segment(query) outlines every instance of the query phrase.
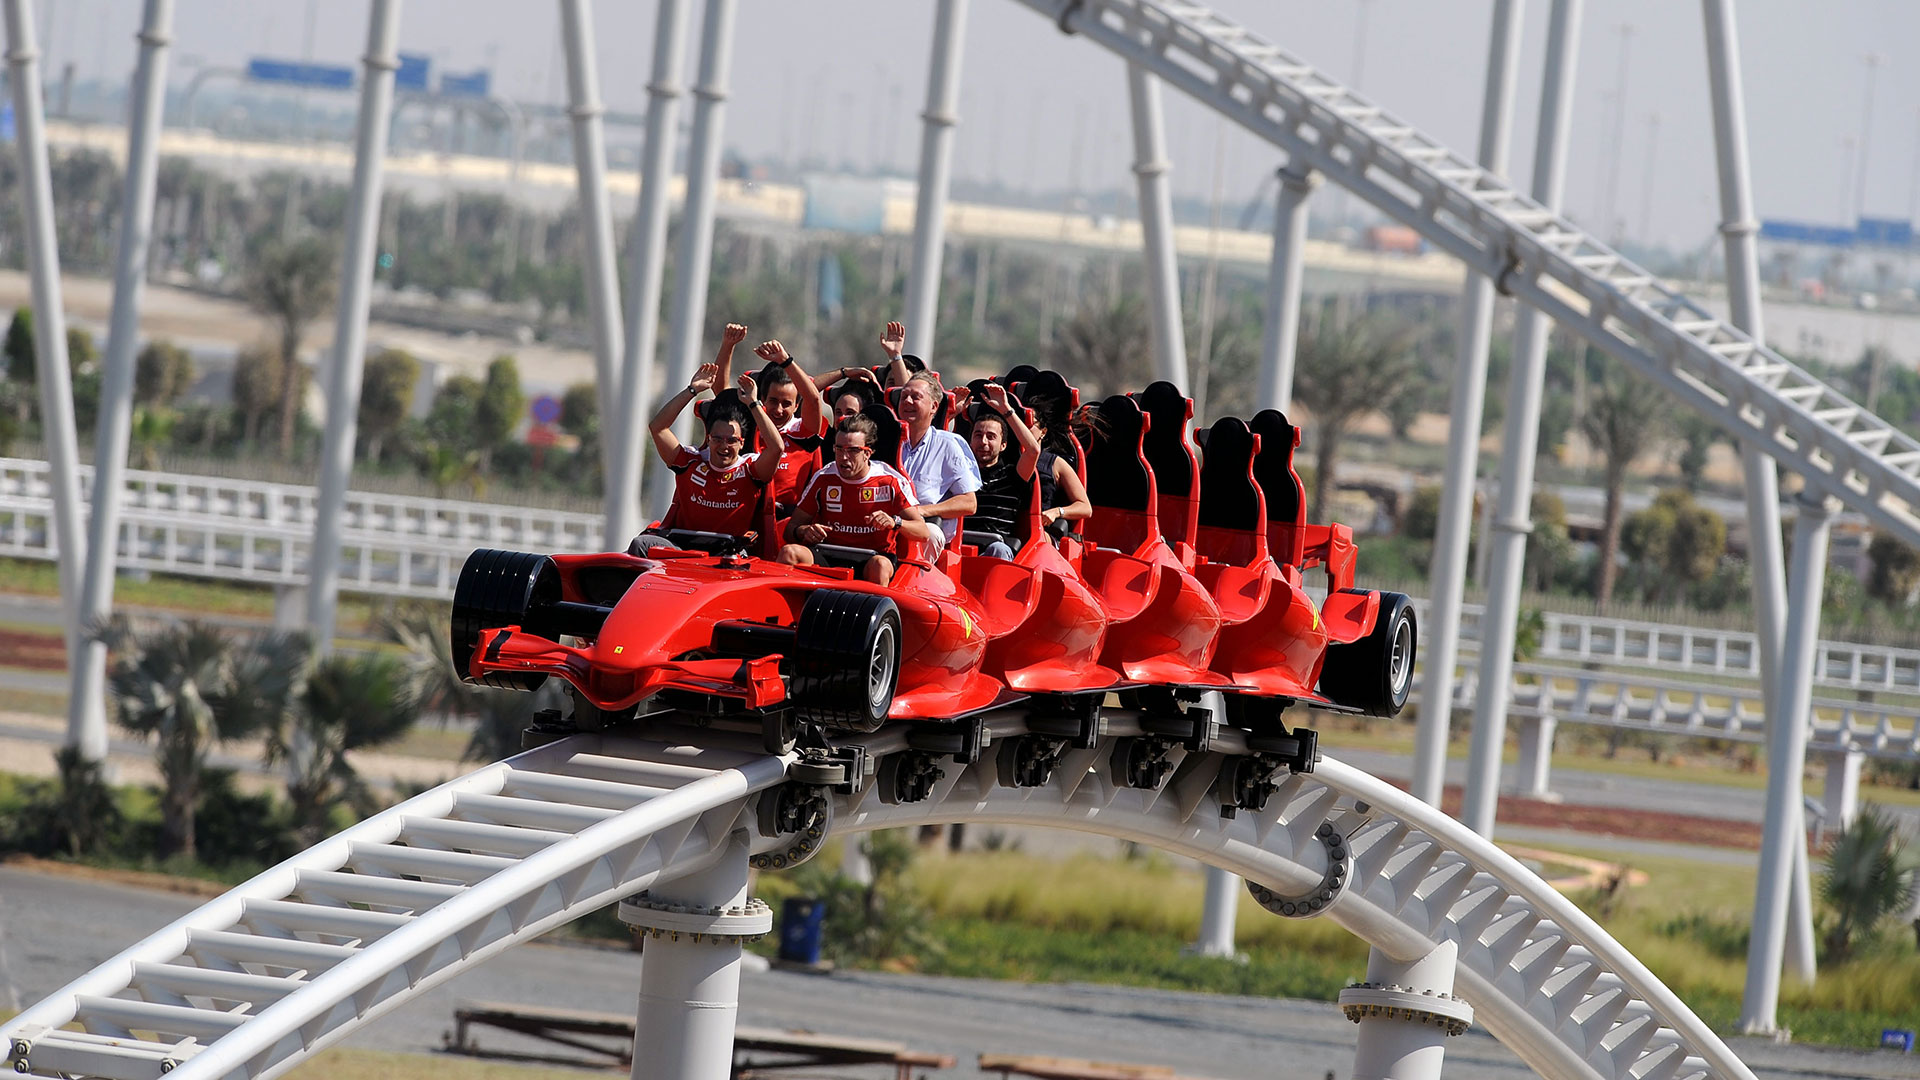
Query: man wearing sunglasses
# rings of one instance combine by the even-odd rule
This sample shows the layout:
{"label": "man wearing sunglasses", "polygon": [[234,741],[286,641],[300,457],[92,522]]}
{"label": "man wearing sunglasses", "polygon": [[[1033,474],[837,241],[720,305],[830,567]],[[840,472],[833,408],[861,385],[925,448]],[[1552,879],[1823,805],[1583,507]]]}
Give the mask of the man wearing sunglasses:
{"label": "man wearing sunglasses", "polygon": [[933,534],[915,503],[911,488],[898,473],[883,465],[876,467],[871,458],[879,430],[871,419],[859,414],[837,422],[833,434],[833,462],[814,474],[796,504],[787,535],[794,541],[781,547],[777,560],[787,565],[808,565],[828,561],[849,562],[817,547],[831,545],[867,553],[856,568],[864,580],[879,584],[890,583],[896,561],[902,553],[901,536],[926,540]]}

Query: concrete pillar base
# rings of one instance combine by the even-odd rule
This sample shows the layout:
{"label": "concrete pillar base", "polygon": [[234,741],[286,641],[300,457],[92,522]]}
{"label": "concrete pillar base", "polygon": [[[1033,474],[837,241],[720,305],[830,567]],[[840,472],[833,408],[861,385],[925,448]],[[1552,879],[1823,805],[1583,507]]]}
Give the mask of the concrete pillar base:
{"label": "concrete pillar base", "polygon": [[1519,752],[1518,792],[1522,797],[1558,802],[1558,798],[1549,788],[1552,750],[1557,720],[1550,717],[1524,719],[1520,722],[1518,734]]}

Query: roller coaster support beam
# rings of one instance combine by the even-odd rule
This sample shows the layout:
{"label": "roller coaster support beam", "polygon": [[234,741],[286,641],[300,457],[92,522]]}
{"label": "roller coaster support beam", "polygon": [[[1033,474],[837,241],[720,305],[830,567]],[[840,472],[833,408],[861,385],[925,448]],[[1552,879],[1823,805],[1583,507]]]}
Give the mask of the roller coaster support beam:
{"label": "roller coaster support beam", "polygon": [[[1492,545],[1488,600],[1481,624],[1481,683],[1476,705],[1462,820],[1479,834],[1491,838],[1499,787],[1513,658],[1512,654],[1527,537],[1531,531],[1530,506],[1550,322],[1540,310],[1522,306],[1516,319],[1514,359],[1510,373],[1502,451],[1499,505],[1488,542]],[[1581,0],[1556,0],[1551,7],[1532,195],[1543,208],[1558,208],[1564,182]],[[1496,680],[1501,693],[1492,692],[1487,680]]]}
{"label": "roller coaster support beam", "polygon": [[764,903],[748,899],[748,841],[737,831],[722,848],[720,858],[704,869],[622,902],[619,916],[644,936],[632,1072],[633,1080],[727,1080],[732,1074],[732,1049],[738,1008],[743,942],[771,930],[771,912]]}
{"label": "roller coaster support beam", "polygon": [[649,99],[639,198],[633,230],[632,260],[617,413],[636,421],[625,430],[607,478],[609,511],[618,503],[619,523],[610,512],[606,535],[611,550],[621,550],[642,525],[640,500],[648,440],[641,437],[640,419],[651,415],[650,390],[657,347],[668,223],[668,194],[673,174],[678,115],[684,75],[684,52],[689,0],[660,0],[657,9],[652,74],[648,86]]}
{"label": "roller coaster support beam", "polygon": [[1168,173],[1170,166],[1166,151],[1160,81],[1138,65],[1129,63],[1127,70],[1135,156],[1133,168],[1136,178],[1156,377],[1185,389],[1190,382],[1185,347]]}
{"label": "roller coaster support beam", "polygon": [[1800,848],[1804,860],[1805,836],[1802,827],[1802,780],[1810,715],[1815,652],[1832,517],[1838,506],[1826,496],[1801,497],[1795,528],[1788,592],[1787,623],[1781,656],[1784,662],[1777,697],[1778,711],[1768,717],[1768,784],[1762,849],[1740,1025],[1743,1033],[1764,1034],[1774,1032],[1794,878],[1795,848]]}
{"label": "roller coaster support beam", "polygon": [[[1736,20],[1731,0],[1702,0],[1720,193],[1721,222],[1730,322],[1763,344],[1765,333],[1755,237],[1759,226],[1753,212]],[[1761,685],[1768,688],[1766,709],[1770,722],[1779,711],[1778,686],[1785,590],[1777,466],[1758,446],[1743,442],[1741,448],[1747,512],[1751,574]],[[1813,979],[1815,960],[1804,847],[1796,848],[1796,883],[1789,921],[1788,969],[1804,980]]]}
{"label": "roller coaster support beam", "polygon": [[1316,172],[1292,163],[1277,171],[1276,218],[1273,231],[1274,246],[1269,268],[1268,291],[1259,380],[1255,405],[1256,410],[1272,409],[1287,413],[1291,406],[1297,340],[1300,318],[1307,222],[1306,201],[1321,180]]}
{"label": "roller coaster support beam", "polygon": [[[59,548],[59,566],[68,655],[77,655],[81,637],[81,568],[86,540],[82,527],[77,443],[44,118],[41,82],[31,7],[27,0],[6,0],[7,63],[17,129],[35,337],[40,408],[52,482],[52,526]],[[105,719],[94,728],[69,727],[67,743],[92,761],[104,761],[107,749]]]}
{"label": "roller coaster support beam", "polygon": [[[1425,678],[1418,718],[1411,792],[1429,805],[1440,806],[1453,699],[1462,597],[1474,510],[1474,496],[1495,295],[1494,283],[1484,275],[1469,274],[1463,299],[1461,344],[1451,397],[1449,439],[1430,574],[1432,596],[1424,617]],[[1520,0],[1495,0],[1477,162],[1500,175],[1507,173],[1520,45]]]}
{"label": "roller coaster support beam", "polygon": [[401,0],[372,0],[357,130],[355,162],[342,266],[332,362],[327,366],[327,411],[310,560],[311,574],[308,625],[316,649],[329,652],[335,629],[346,494],[353,462],[369,312],[370,292],[382,198],[384,156],[392,109]]}
{"label": "roller coaster support beam", "polygon": [[578,196],[580,202],[585,286],[595,366],[602,437],[601,452],[606,484],[603,495],[606,550],[623,550],[629,539],[638,532],[637,493],[614,485],[617,464],[636,424],[627,422],[637,414],[621,412],[623,374],[615,355],[623,340],[612,221],[607,188],[601,100],[593,45],[595,37],[591,0],[559,0]]}
{"label": "roller coaster support beam", "polygon": [[918,176],[911,269],[908,275],[906,310],[908,350],[931,362],[935,349],[939,297],[944,256],[945,219],[958,111],[967,0],[939,0],[935,10],[933,38],[928,61],[928,84]]}
{"label": "roller coaster support beam", "polygon": [[1205,887],[1200,929],[1197,939],[1186,951],[1191,955],[1233,958],[1240,956],[1236,946],[1237,903],[1245,888],[1241,878],[1229,871],[1208,865],[1205,869]]}
{"label": "roller coaster support beam", "polygon": [[163,109],[168,42],[172,23],[172,0],[147,0],[139,36],[140,52],[131,92],[127,165],[117,243],[114,294],[97,421],[93,510],[89,523],[77,658],[70,671],[69,725],[88,760],[100,760],[106,749],[104,686],[107,644],[86,628],[105,622],[112,610],[122,490],[130,432],[135,362],[139,343],[139,313],[153,220],[158,137]]}
{"label": "roller coaster support beam", "polygon": [[[701,56],[688,154],[686,191],[676,263],[676,286],[669,325],[667,387],[683,387],[691,378],[699,362],[709,285],[718,173],[722,148],[736,0],[708,0],[702,30]],[[658,484],[652,500],[655,516],[663,516],[671,500],[672,484]],[[688,410],[675,427],[683,441],[691,441],[692,410]]]}
{"label": "roller coaster support beam", "polygon": [[1465,1032],[1472,1025],[1472,1007],[1452,994],[1458,946],[1447,939],[1413,962],[1398,961],[1378,947],[1371,948],[1366,981],[1342,991],[1338,998],[1344,1014],[1359,1025],[1352,1080],[1441,1080],[1445,1039]]}

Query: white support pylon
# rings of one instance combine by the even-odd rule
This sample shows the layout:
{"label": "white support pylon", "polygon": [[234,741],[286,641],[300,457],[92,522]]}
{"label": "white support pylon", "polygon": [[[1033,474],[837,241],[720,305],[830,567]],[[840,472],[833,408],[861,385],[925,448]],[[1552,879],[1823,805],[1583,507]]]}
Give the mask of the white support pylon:
{"label": "white support pylon", "polygon": [[633,1080],[728,1080],[732,1075],[732,1048],[738,1010],[743,942],[767,933],[772,927],[772,913],[764,903],[748,898],[748,841],[744,833],[734,833],[718,859],[703,870],[662,885],[620,903],[620,918],[645,935],[631,1074]]}
{"label": "white support pylon", "polygon": [[326,369],[327,412],[310,556],[311,576],[308,623],[315,650],[330,652],[335,629],[346,491],[352,471],[381,202],[384,159],[393,99],[400,0],[372,0],[356,138],[354,175],[343,256],[332,361]]}
{"label": "white support pylon", "polygon": [[1371,948],[1366,981],[1341,991],[1338,1001],[1346,1017],[1359,1025],[1352,1080],[1441,1080],[1445,1039],[1464,1033],[1472,1025],[1472,1006],[1452,994],[1458,947],[1447,939],[1413,962],[1398,961],[1378,947]]}
{"label": "white support pylon", "polygon": [[159,137],[165,95],[167,51],[173,16],[173,0],[146,0],[139,35],[140,50],[131,90],[127,162],[116,251],[114,291],[96,422],[95,470],[81,607],[80,647],[70,668],[69,729],[85,733],[79,742],[89,760],[99,760],[106,750],[105,683],[107,644],[91,628],[104,623],[112,612],[123,484],[130,434],[140,312],[153,225]]}
{"label": "white support pylon", "polygon": [[[688,153],[686,191],[676,263],[676,285],[669,324],[666,387],[684,387],[697,368],[706,317],[719,166],[722,148],[736,0],[708,0],[702,30],[701,61],[694,96],[696,100]],[[659,484],[651,501],[655,517],[664,516],[672,496],[672,484]],[[689,441],[694,419],[689,409],[675,426],[683,441]],[[647,418],[635,417],[635,423],[644,423]]]}
{"label": "white support pylon", "polygon": [[1127,64],[1135,158],[1133,169],[1136,177],[1156,378],[1186,390],[1189,380],[1185,348],[1169,181],[1159,80],[1135,64]]}
{"label": "white support pylon", "polygon": [[[1531,530],[1530,507],[1550,320],[1536,308],[1521,308],[1515,331],[1515,353],[1510,373],[1502,451],[1499,505],[1488,542],[1492,547],[1488,598],[1481,622],[1480,679],[1461,820],[1483,836],[1491,837],[1495,818],[1513,662],[1512,654],[1527,537]],[[1580,0],[1555,0],[1551,9],[1533,183],[1534,200],[1550,210],[1560,203],[1566,165],[1580,8]]]}
{"label": "white support pylon", "polygon": [[[631,421],[622,429],[617,452],[611,456],[607,481],[609,518],[604,531],[612,550],[620,550],[643,527],[641,493],[649,441],[641,436],[650,415],[668,227],[668,192],[673,176],[677,122],[684,75],[684,50],[689,0],[658,0],[653,61],[639,197],[633,229],[626,330],[616,411]],[[610,520],[616,510],[620,520]]]}
{"label": "white support pylon", "polygon": [[[43,105],[31,6],[28,0],[5,0],[8,74],[15,115],[35,342],[36,372],[42,429],[52,480],[52,526],[59,548],[59,575],[65,620],[65,641],[69,656],[78,656],[82,633],[82,573],[86,541],[82,526],[77,442]],[[66,742],[90,761],[104,761],[108,749],[104,714],[98,725],[70,723]]]}
{"label": "white support pylon", "polygon": [[[1455,687],[1461,608],[1471,535],[1495,295],[1494,283],[1484,275],[1469,273],[1463,300],[1460,350],[1450,401],[1448,442],[1430,573],[1431,600],[1421,615],[1424,630],[1422,695],[1418,714],[1411,792],[1429,805],[1440,806]],[[1520,0],[1495,0],[1477,162],[1498,175],[1507,173],[1520,45]]]}
{"label": "white support pylon", "polygon": [[585,287],[598,391],[603,471],[607,481],[603,494],[605,550],[622,550],[638,528],[623,512],[633,504],[632,496],[613,485],[627,427],[644,422],[620,411],[622,371],[615,355],[624,341],[611,213],[607,192],[602,102],[598,82],[591,0],[559,0],[577,188],[581,216]]}
{"label": "white support pylon", "polygon": [[939,298],[944,257],[945,220],[958,109],[967,0],[937,0],[928,66],[928,85],[917,186],[912,258],[906,300],[907,350],[932,363],[935,347]]}
{"label": "white support pylon", "polygon": [[1320,181],[1317,172],[1290,164],[1277,169],[1276,216],[1273,229],[1273,250],[1269,267],[1267,304],[1255,411],[1271,409],[1286,413],[1291,407],[1304,274],[1304,249],[1308,225],[1307,200]]}
{"label": "white support pylon", "polygon": [[1761,855],[1739,1030],[1751,1034],[1770,1034],[1777,1029],[1777,1011],[1789,913],[1796,884],[1794,848],[1805,848],[1802,774],[1804,770],[1820,612],[1833,514],[1837,507],[1832,499],[1817,494],[1800,498],[1791,557],[1777,712],[1769,716],[1767,766],[1768,780]]}
{"label": "white support pylon", "polygon": [[[1702,0],[1720,198],[1721,226],[1730,323],[1764,344],[1765,331],[1755,238],[1759,225],[1753,212],[1736,20],[1731,0]],[[1778,691],[1786,589],[1779,500],[1778,467],[1758,446],[1742,441],[1741,451],[1748,525],[1748,547],[1761,684],[1768,688],[1766,709],[1770,722],[1780,711]],[[1803,846],[1796,848],[1794,897],[1789,909],[1787,968],[1804,982],[1815,978],[1815,957],[1807,861]],[[1791,828],[1804,833],[1804,813]]]}
{"label": "white support pylon", "polygon": [[1197,940],[1185,950],[1191,955],[1232,958],[1241,956],[1236,945],[1237,904],[1244,891],[1243,879],[1229,871],[1210,865],[1205,868],[1205,887],[1201,923]]}

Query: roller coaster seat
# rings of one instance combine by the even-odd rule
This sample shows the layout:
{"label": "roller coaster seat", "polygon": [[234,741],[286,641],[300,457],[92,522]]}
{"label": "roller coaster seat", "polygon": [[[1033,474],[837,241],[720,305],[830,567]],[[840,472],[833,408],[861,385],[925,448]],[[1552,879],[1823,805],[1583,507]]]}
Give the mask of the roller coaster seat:
{"label": "roller coaster seat", "polygon": [[1193,410],[1191,401],[1171,382],[1157,381],[1133,396],[1150,418],[1143,442],[1143,452],[1152,471],[1156,493],[1158,524],[1162,535],[1187,564],[1192,566],[1200,492],[1200,471],[1187,435]]}
{"label": "roller coaster seat", "polygon": [[1097,406],[1101,422],[1085,455],[1089,462],[1087,491],[1095,512],[1082,529],[1088,543],[1130,554],[1160,537],[1155,477],[1142,449],[1151,420],[1134,399],[1125,395],[1108,397]]}
{"label": "roller coaster seat", "polygon": [[1250,428],[1260,439],[1260,448],[1254,459],[1253,477],[1266,497],[1268,548],[1276,562],[1298,582],[1300,571],[1325,566],[1330,593],[1352,587],[1357,553],[1350,528],[1344,525],[1313,525],[1306,522],[1304,489],[1291,460],[1300,440],[1299,430],[1278,410],[1263,410],[1254,417]]}
{"label": "roller coaster seat", "polygon": [[1266,498],[1253,473],[1262,440],[1240,418],[1228,417],[1216,421],[1204,434],[1204,460],[1200,474],[1196,550],[1207,561],[1245,567],[1268,557]]}

